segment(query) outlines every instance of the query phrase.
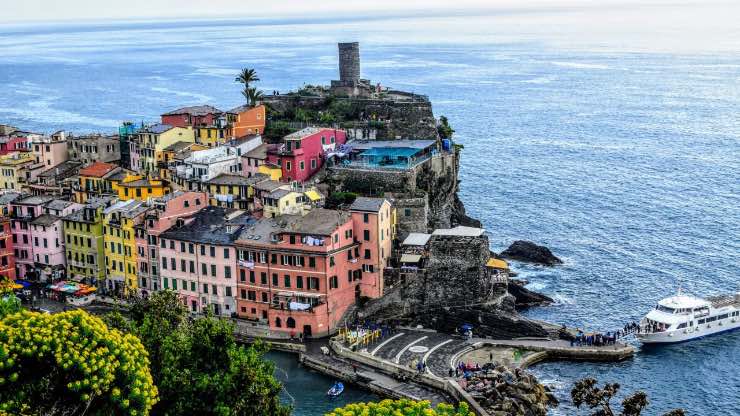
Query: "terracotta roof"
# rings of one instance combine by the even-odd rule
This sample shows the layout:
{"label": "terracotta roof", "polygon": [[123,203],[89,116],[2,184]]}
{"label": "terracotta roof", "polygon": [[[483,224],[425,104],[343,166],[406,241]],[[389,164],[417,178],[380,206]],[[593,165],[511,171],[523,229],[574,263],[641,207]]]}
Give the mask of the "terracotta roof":
{"label": "terracotta roof", "polygon": [[80,170],[79,173],[80,176],[98,177],[100,178],[104,176],[112,171],[118,167],[117,165],[109,163],[103,162],[96,162]]}

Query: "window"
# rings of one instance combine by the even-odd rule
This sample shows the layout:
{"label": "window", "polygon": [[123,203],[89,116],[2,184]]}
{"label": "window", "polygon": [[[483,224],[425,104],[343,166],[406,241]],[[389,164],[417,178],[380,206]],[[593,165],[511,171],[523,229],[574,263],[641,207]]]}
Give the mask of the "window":
{"label": "window", "polygon": [[266,285],[267,283],[267,273],[265,272],[261,272],[261,283],[262,285]]}
{"label": "window", "polygon": [[168,280],[169,279],[165,277],[163,280],[164,284],[164,288],[167,289],[169,288]]}
{"label": "window", "polygon": [[241,299],[246,299],[247,297],[247,291],[245,289],[241,289],[240,291],[240,295]]}
{"label": "window", "polygon": [[350,270],[347,271],[348,282],[350,282],[351,284],[352,280],[353,272]]}
{"label": "window", "polygon": [[246,274],[244,269],[240,269],[239,272],[239,279],[241,282],[245,282],[246,280]]}
{"label": "window", "polygon": [[160,239],[160,247],[162,248],[166,248],[166,240],[164,239]]}
{"label": "window", "polygon": [[288,317],[286,321],[286,326],[289,328],[295,328],[296,323],[295,322],[294,318],[290,317]]}
{"label": "window", "polygon": [[404,216],[408,217],[411,216],[411,209],[407,208],[405,208],[404,211]]}
{"label": "window", "polygon": [[266,292],[261,292],[261,298],[262,302],[267,303],[268,301],[268,296]]}
{"label": "window", "polygon": [[190,254],[194,254],[194,245],[193,243],[189,243],[188,250],[188,251]]}
{"label": "window", "polygon": [[338,288],[338,277],[336,276],[332,276],[329,280],[329,287],[330,289],[334,289]]}
{"label": "window", "polygon": [[205,247],[206,246],[202,245],[200,247],[200,253],[201,255],[205,255]]}
{"label": "window", "polygon": [[228,259],[229,257],[229,250],[228,248],[224,248],[224,253],[223,255],[224,259]]}
{"label": "window", "polygon": [[316,264],[315,257],[309,257],[309,267],[311,268],[315,268],[316,266]]}
{"label": "window", "polygon": [[203,287],[203,292],[204,294],[208,294],[208,284],[205,284],[204,282]]}
{"label": "window", "polygon": [[366,259],[370,259],[371,257],[371,250],[369,249],[365,249],[364,252],[364,258]]}
{"label": "window", "polygon": [[233,289],[229,286],[226,286],[225,289],[225,296],[230,297],[232,296],[232,292],[231,289]]}
{"label": "window", "polygon": [[370,231],[368,230],[363,230],[363,239],[366,241],[370,241]]}
{"label": "window", "polygon": [[186,250],[185,246],[186,248],[185,242],[180,242],[180,250],[183,254]]}
{"label": "window", "polygon": [[299,167],[301,171],[305,170],[305,166],[304,161],[300,161],[299,163]]}
{"label": "window", "polygon": [[224,266],[224,278],[229,279],[231,278],[231,267],[229,266]]}
{"label": "window", "polygon": [[[179,269],[183,272],[186,272],[186,261],[185,259],[181,259],[181,269]],[[173,269],[174,271],[174,268]]]}
{"label": "window", "polygon": [[301,289],[303,288],[303,277],[301,276],[297,276],[296,279],[296,288]]}
{"label": "window", "polygon": [[284,275],[284,287],[289,288],[291,287],[291,283],[290,276],[288,275]]}
{"label": "window", "polygon": [[195,262],[191,260],[189,263],[189,272],[192,274],[196,273],[195,272]]}
{"label": "window", "polygon": [[207,265],[205,263],[201,263],[201,273],[203,276],[207,276],[208,275],[207,270]]}
{"label": "window", "polygon": [[214,246],[210,246],[209,249],[210,255],[211,257],[215,257],[216,256],[215,252],[215,248]]}
{"label": "window", "polygon": [[272,285],[274,286],[278,286],[278,275],[275,273],[273,273],[272,276]]}
{"label": "window", "polygon": [[291,169],[291,163],[290,161],[286,161],[285,168],[288,171],[292,170]]}
{"label": "window", "polygon": [[311,169],[316,169],[317,167],[317,163],[316,159],[311,159]]}
{"label": "window", "polygon": [[175,258],[171,258],[170,261],[171,270],[174,271],[176,271],[177,270],[176,265],[176,260]]}
{"label": "window", "polygon": [[190,284],[190,290],[194,292],[196,291],[196,283],[193,281],[191,281]]}
{"label": "window", "polygon": [[162,257],[162,268],[163,270],[167,270],[167,259],[166,257]]}
{"label": "window", "polygon": [[330,256],[329,259],[329,266],[332,267],[335,265],[334,257],[332,256]]}
{"label": "window", "polygon": [[365,223],[369,223],[369,215],[368,213],[364,213],[363,216],[363,222]]}
{"label": "window", "polygon": [[309,277],[308,280],[308,289],[319,290],[320,290],[320,282],[318,278],[314,277]]}
{"label": "window", "polygon": [[211,267],[211,276],[216,277],[217,275],[217,268],[215,264],[212,264]]}

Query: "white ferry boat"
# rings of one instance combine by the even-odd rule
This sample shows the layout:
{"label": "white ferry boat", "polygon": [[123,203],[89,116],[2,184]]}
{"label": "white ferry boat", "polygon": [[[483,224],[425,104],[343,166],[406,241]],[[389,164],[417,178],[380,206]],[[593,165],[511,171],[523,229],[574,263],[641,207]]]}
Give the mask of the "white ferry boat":
{"label": "white ferry boat", "polygon": [[717,296],[704,299],[692,296],[684,295],[679,292],[679,294],[659,301],[656,307],[641,320],[636,337],[645,344],[675,343],[686,341],[718,333],[740,328],[740,294]]}

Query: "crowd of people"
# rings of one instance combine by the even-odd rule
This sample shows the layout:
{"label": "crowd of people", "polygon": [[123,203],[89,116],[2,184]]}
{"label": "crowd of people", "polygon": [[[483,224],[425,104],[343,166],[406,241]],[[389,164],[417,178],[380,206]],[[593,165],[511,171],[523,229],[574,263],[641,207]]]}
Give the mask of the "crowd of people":
{"label": "crowd of people", "polygon": [[604,346],[615,345],[618,340],[630,334],[638,332],[640,328],[638,323],[632,322],[627,324],[622,328],[615,331],[609,331],[605,333],[596,332],[592,333],[585,333],[579,329],[574,337],[570,341],[570,346]]}

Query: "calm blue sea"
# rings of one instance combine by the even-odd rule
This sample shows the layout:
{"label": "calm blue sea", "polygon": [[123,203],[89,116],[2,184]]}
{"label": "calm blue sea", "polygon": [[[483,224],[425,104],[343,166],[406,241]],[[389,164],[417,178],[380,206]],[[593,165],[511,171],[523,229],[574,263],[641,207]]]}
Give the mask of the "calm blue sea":
{"label": "calm blue sea", "polygon": [[[679,289],[701,295],[740,290],[740,48],[736,48],[739,37],[705,44],[690,32],[682,43],[680,28],[666,27],[652,38],[644,35],[651,23],[633,22],[637,31],[612,31],[580,16],[542,13],[468,17],[390,18],[301,24],[275,21],[215,21],[43,26],[0,26],[0,122],[31,130],[113,131],[121,120],[151,121],[164,112],[180,106],[207,103],[226,109],[241,103],[239,89],[232,79],[241,67],[257,68],[263,91],[285,91],[308,84],[326,83],[337,76],[336,41],[361,41],[363,77],[431,97],[437,115],[447,115],[456,131],[456,140],[464,145],[460,194],[471,215],[481,219],[490,234],[493,250],[501,250],[515,239],[529,239],[549,246],[566,264],[554,269],[515,264],[530,286],[557,299],[556,305],[529,310],[526,315],[589,329],[608,330],[640,317],[659,299]],[[566,399],[573,380],[588,376],[649,392],[651,416],[680,405],[694,415],[740,415],[740,332],[670,347],[642,351],[632,360],[620,364],[548,363],[533,368],[539,377],[555,386],[564,403],[554,414],[572,414]],[[331,381],[303,372],[278,356],[279,365],[289,372],[287,385],[298,415],[314,415],[328,409],[323,394]],[[354,391],[348,399],[370,397]]]}

